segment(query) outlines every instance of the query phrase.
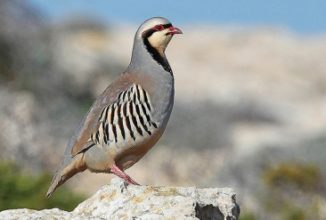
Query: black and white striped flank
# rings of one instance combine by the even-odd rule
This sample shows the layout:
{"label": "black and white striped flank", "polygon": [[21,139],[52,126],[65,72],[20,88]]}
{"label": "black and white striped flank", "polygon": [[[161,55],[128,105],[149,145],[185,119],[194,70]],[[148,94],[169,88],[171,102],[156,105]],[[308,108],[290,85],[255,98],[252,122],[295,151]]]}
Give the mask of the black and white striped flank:
{"label": "black and white striped flank", "polygon": [[118,95],[117,101],[113,104],[105,107],[102,112],[99,119],[100,125],[97,131],[91,135],[91,139],[95,144],[108,145],[112,142],[118,143],[125,141],[136,141],[143,137],[150,136],[154,130],[159,126],[152,120],[151,113],[153,109],[148,93],[139,85],[133,84],[129,89],[122,92]]}

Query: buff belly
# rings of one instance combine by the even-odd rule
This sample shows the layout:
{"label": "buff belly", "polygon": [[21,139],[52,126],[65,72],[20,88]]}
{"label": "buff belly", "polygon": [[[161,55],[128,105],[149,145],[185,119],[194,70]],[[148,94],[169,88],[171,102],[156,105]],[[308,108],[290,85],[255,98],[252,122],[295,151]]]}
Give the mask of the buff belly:
{"label": "buff belly", "polygon": [[104,147],[96,145],[87,150],[84,154],[84,161],[88,169],[93,172],[106,172],[104,173],[110,172],[110,167],[115,164],[124,171],[129,168],[137,162],[152,148],[162,135],[163,131],[157,129],[152,135],[145,139],[141,142],[135,144],[129,143],[129,145],[119,146],[113,144]]}

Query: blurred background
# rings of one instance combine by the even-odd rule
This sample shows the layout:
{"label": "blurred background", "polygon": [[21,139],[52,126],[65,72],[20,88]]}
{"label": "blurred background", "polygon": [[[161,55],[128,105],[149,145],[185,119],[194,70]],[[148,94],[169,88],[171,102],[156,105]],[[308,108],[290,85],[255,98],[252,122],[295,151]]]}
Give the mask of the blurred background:
{"label": "blurred background", "polygon": [[247,0],[243,1],[200,1],[196,2],[167,0],[157,3],[147,0],[131,2],[105,1],[86,1],[0,0],[0,182],[0,210],[11,208],[26,207],[38,209],[56,207],[71,210],[81,201],[95,192],[101,186],[110,182],[111,175],[83,173],[74,177],[58,190],[50,200],[44,196],[52,176],[61,160],[66,143],[93,101],[129,63],[134,32],[146,18],[163,15],[184,31],[184,35],[174,37],[166,52],[176,78],[176,96],[175,105],[166,133],[159,142],[142,160],[126,172],[142,184],[211,187],[231,187],[235,189],[240,206],[242,220],[271,219],[326,219],[326,141],[326,2],[321,0],[309,1],[280,0],[274,1]]}

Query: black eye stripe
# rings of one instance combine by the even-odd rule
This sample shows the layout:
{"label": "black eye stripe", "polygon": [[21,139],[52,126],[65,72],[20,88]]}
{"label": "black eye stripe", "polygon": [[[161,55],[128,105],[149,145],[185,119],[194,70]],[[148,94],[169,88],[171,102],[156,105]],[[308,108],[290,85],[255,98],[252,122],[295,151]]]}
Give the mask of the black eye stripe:
{"label": "black eye stripe", "polygon": [[[142,33],[143,38],[147,38],[151,36],[152,34],[158,31],[158,30],[155,29],[155,27],[152,28],[147,30]],[[172,27],[172,24],[170,23],[166,24],[162,24],[161,26],[163,27],[163,30],[168,28]]]}
{"label": "black eye stripe", "polygon": [[152,28],[151,28],[154,32],[157,31],[163,30],[168,28],[172,26],[172,24],[170,23],[166,24],[161,24],[157,25]]}
{"label": "black eye stripe", "polygon": [[173,26],[172,25],[171,23],[168,24],[161,25],[165,28],[163,29],[165,29]]}

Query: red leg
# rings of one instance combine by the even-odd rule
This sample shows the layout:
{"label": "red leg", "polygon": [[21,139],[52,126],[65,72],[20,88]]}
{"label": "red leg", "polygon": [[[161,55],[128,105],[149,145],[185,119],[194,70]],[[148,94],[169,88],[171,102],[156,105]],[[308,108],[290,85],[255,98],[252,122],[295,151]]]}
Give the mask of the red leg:
{"label": "red leg", "polygon": [[127,183],[135,185],[141,185],[139,184],[135,181],[123,171],[118,167],[115,165],[112,166],[110,171],[114,174],[126,181]]}

